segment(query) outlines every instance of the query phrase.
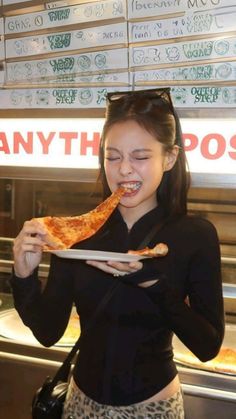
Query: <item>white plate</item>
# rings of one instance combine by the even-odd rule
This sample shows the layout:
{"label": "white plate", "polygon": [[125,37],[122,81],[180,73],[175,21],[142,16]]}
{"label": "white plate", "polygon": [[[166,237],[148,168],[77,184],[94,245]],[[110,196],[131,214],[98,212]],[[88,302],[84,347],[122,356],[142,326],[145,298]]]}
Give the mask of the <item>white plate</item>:
{"label": "white plate", "polygon": [[[24,325],[16,310],[14,309],[8,309],[0,313],[0,336],[9,339],[22,343],[30,345],[37,345],[41,346],[31,331],[28,327]],[[71,317],[67,328],[63,336],[55,345],[61,347],[68,347],[73,346],[77,339],[80,333],[80,326],[78,316],[75,317],[74,310],[72,309]]]}
{"label": "white plate", "polygon": [[121,253],[101,251],[90,250],[78,249],[68,249],[64,250],[49,250],[49,252],[63,258],[77,259],[88,260],[111,261],[128,262],[136,261],[142,259],[147,258],[147,256],[134,255],[125,253]]}

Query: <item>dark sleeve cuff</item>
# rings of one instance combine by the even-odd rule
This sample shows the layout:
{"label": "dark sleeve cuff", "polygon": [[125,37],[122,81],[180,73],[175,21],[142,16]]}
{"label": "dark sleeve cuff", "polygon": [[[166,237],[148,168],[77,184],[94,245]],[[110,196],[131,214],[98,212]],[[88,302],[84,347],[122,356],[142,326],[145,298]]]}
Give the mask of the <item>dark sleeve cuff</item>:
{"label": "dark sleeve cuff", "polygon": [[10,281],[11,286],[13,294],[15,304],[15,308],[23,304],[26,304],[33,299],[35,295],[37,295],[41,293],[41,283],[38,278],[38,270],[36,269],[30,276],[25,278],[21,278],[16,276],[13,268],[12,275]]}
{"label": "dark sleeve cuff", "polygon": [[24,278],[19,277],[15,274],[14,267],[12,270],[12,274],[10,280],[11,285],[15,288],[20,288],[30,286],[32,287],[32,282],[37,282],[38,278],[37,273],[37,269],[30,275],[29,276]]}

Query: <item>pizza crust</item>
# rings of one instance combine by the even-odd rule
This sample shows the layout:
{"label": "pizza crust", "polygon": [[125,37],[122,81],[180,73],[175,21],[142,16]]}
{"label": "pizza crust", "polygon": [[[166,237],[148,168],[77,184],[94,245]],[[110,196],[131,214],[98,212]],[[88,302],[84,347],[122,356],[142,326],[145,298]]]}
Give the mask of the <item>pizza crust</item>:
{"label": "pizza crust", "polygon": [[154,257],[165,256],[168,252],[168,248],[166,244],[162,243],[158,243],[158,244],[153,247],[154,248],[145,247],[144,249],[136,250],[130,250],[129,249],[128,254],[140,255],[143,256]]}

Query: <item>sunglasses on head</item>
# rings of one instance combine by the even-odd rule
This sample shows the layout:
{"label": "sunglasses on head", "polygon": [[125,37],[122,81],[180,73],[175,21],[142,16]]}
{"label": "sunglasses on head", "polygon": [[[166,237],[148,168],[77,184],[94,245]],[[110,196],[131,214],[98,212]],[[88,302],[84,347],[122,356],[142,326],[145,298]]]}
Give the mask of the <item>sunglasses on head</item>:
{"label": "sunglasses on head", "polygon": [[118,104],[126,100],[127,100],[146,99],[150,100],[154,102],[160,100],[169,105],[172,111],[174,112],[173,102],[172,101],[170,93],[170,89],[171,88],[168,87],[164,88],[148,89],[144,90],[128,91],[121,91],[107,93],[107,99],[109,103],[116,103]]}

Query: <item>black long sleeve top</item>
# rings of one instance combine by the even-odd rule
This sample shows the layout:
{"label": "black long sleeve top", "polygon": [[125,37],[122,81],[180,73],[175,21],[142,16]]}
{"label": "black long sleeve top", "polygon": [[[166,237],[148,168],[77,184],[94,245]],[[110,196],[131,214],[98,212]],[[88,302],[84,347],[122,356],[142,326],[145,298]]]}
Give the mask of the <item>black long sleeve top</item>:
{"label": "black long sleeve top", "polygon": [[[112,297],[98,317],[94,326],[83,337],[73,374],[76,382],[82,391],[97,402],[113,405],[127,405],[147,399],[166,386],[178,373],[173,359],[172,342],[173,332],[201,361],[206,361],[217,355],[223,339],[224,331],[224,320],[219,245],[216,230],[210,222],[199,218],[184,216],[164,224],[151,240],[150,247],[162,241],[167,244],[169,251],[166,257],[144,260],[144,268],[137,273],[118,278],[88,265],[83,261],[62,258],[52,255],[47,286],[42,293],[36,270],[29,278],[21,279],[13,275],[11,283],[16,307],[24,323],[29,326],[38,340],[45,346],[51,346],[60,339],[66,328],[73,302],[76,306],[80,319],[82,334],[103,296],[114,285],[114,281],[119,281],[119,285]],[[74,247],[87,249],[120,252],[126,252],[130,249],[136,249],[148,231],[151,231],[163,216],[161,208],[157,207],[138,220],[129,232],[118,208],[99,232],[91,238],[80,243]],[[138,282],[156,278],[159,282],[148,288],[138,287]],[[184,302],[188,296],[189,303]]]}

